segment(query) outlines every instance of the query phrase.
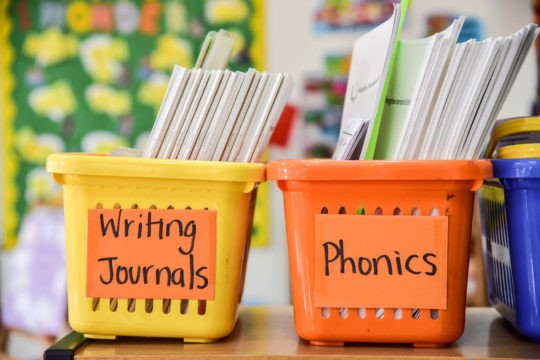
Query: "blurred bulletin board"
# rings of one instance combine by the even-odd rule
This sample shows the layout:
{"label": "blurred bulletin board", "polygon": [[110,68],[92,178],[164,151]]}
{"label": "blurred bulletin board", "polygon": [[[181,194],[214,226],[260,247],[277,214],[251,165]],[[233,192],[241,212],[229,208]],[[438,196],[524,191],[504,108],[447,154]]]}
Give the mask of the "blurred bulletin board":
{"label": "blurred bulletin board", "polygon": [[[4,248],[14,246],[22,218],[37,203],[61,203],[61,190],[44,168],[47,155],[54,152],[108,152],[117,145],[141,148],[151,128],[160,105],[174,64],[189,67],[193,66],[203,40],[208,31],[226,29],[235,33],[236,43],[229,69],[245,71],[251,66],[264,71],[263,31],[264,27],[263,0],[135,0],[103,1],[86,0],[67,1],[0,0],[1,75],[2,93],[1,119],[3,126],[3,189],[5,237]],[[254,245],[267,243],[267,200],[256,211]],[[257,195],[262,200],[266,200],[267,191],[264,185]]]}
{"label": "blurred bulletin board", "polygon": [[370,28],[380,24],[392,15],[394,4],[401,0],[318,0],[318,4],[314,16],[315,30],[319,32],[339,31],[346,30],[346,31]]}

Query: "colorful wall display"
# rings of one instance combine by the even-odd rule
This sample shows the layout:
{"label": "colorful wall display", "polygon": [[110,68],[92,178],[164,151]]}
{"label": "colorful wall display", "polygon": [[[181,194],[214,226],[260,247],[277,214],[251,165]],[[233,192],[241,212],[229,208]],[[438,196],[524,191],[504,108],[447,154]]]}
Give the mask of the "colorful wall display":
{"label": "colorful wall display", "polygon": [[331,158],[333,154],[338,140],[347,83],[347,77],[350,65],[350,54],[327,54],[324,59],[325,65],[324,72],[306,77],[303,84],[303,113],[305,134],[304,152],[306,157],[317,158]]}
{"label": "colorful wall display", "polygon": [[[193,66],[204,38],[209,31],[227,29],[235,34],[236,41],[229,69],[245,71],[251,66],[264,71],[263,20],[263,0],[110,0],[96,1],[86,0],[64,1],[52,0],[34,1],[26,0],[10,1],[0,1],[0,23],[2,86],[3,161],[4,187],[3,191],[5,239],[4,246],[9,247],[15,244],[22,217],[36,204],[61,202],[60,188],[46,171],[44,166],[47,155],[54,152],[70,152],[77,151],[106,153],[118,146],[141,148],[154,122],[174,64],[187,67]],[[258,196],[265,197],[265,192],[262,188]],[[267,232],[258,231],[263,236]]]}
{"label": "colorful wall display", "polygon": [[392,0],[320,0],[314,15],[315,29],[320,32],[343,30],[354,30],[363,29],[375,26],[381,23],[392,15],[394,3],[400,1]]}

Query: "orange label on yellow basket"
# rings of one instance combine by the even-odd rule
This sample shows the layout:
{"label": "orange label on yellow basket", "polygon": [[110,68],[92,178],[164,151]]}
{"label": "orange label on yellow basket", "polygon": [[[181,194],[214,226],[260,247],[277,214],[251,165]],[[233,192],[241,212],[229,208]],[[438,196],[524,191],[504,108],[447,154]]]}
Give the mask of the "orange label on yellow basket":
{"label": "orange label on yellow basket", "polygon": [[317,214],[316,218],[315,283],[315,307],[413,308],[446,309],[447,303],[447,257],[448,219],[444,216],[394,216],[360,215],[327,215]]}
{"label": "orange label on yellow basket", "polygon": [[214,298],[215,283],[216,243],[216,210],[138,209],[89,209],[88,214],[87,269],[87,297],[193,299],[210,300]]}

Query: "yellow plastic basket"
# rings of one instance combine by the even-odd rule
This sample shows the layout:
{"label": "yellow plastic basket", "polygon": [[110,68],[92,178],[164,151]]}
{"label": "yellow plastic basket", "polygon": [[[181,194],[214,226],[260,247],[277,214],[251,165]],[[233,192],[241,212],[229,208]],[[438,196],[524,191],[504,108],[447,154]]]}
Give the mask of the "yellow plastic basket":
{"label": "yellow plastic basket", "polygon": [[[184,161],[132,158],[77,153],[51,154],[47,160],[47,171],[53,174],[55,181],[63,185],[66,239],[69,323],[74,330],[93,338],[114,338],[118,336],[169,337],[182,338],[187,342],[211,342],[228,335],[235,326],[239,304],[241,299],[251,231],[257,184],[265,179],[265,165],[260,163],[236,163],[197,161]],[[181,299],[163,299],[87,297],[86,290],[88,215],[89,210],[97,208],[110,209],[116,208],[216,210],[215,290],[213,300]]]}
{"label": "yellow plastic basket", "polygon": [[497,153],[497,157],[501,159],[506,159],[529,158],[540,158],[540,144],[536,143],[525,143],[521,144],[509,145],[499,148]]}
{"label": "yellow plastic basket", "polygon": [[[540,131],[540,117],[537,116],[533,117],[519,117],[508,119],[499,123],[493,128],[489,142],[484,152],[484,158],[497,158],[520,157],[523,153],[530,153],[522,157],[535,157],[530,152],[530,150],[534,150],[533,152],[537,153],[538,149],[527,148],[527,145],[516,147],[507,147],[510,146],[532,143],[530,141],[515,136],[522,134],[527,134]],[[502,157],[498,152],[504,147],[508,148],[503,151]]]}

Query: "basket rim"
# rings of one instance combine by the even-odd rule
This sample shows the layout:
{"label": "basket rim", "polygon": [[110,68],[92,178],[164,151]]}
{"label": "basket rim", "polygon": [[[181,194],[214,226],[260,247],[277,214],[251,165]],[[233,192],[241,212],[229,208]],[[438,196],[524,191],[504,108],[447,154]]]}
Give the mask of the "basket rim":
{"label": "basket rim", "polygon": [[47,156],[46,167],[47,172],[55,174],[93,176],[131,177],[172,179],[183,180],[209,180],[243,182],[260,182],[265,181],[265,165],[261,163],[246,163],[211,161],[186,160],[155,159],[109,156],[105,154],[83,153],[56,153]]}
{"label": "basket rim", "polygon": [[490,160],[414,160],[398,161],[376,160],[342,160],[320,159],[298,159],[294,160],[278,160],[270,161],[267,165],[267,180],[305,180],[309,181],[328,180],[480,180],[492,177],[492,168]]}
{"label": "basket rim", "polygon": [[519,178],[540,179],[540,158],[515,158],[513,159],[495,159],[491,160],[493,165],[493,176],[497,178]]}

